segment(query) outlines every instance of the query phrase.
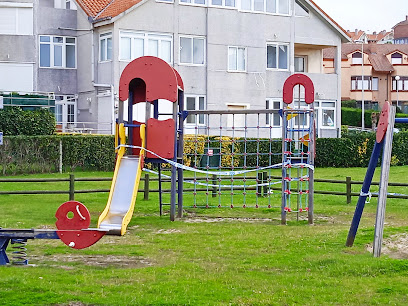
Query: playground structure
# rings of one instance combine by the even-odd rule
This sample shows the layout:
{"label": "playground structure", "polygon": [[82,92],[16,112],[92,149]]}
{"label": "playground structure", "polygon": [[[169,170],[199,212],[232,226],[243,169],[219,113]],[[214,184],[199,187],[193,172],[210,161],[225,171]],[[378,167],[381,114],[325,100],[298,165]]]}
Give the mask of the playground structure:
{"label": "playground structure", "polygon": [[[314,120],[314,87],[312,82],[306,75],[294,74],[285,81],[283,94],[285,105],[283,109],[251,110],[234,110],[188,111],[189,116],[185,125],[186,135],[185,142],[184,159],[192,168],[193,179],[184,181],[193,188],[184,189],[193,192],[191,208],[231,207],[256,208],[281,208],[281,223],[286,224],[287,213],[296,213],[297,217],[303,212],[308,214],[309,223],[313,224],[313,206]],[[293,94],[294,88],[299,85],[305,88],[305,103],[299,99],[294,101]]]}
{"label": "playground structure", "polygon": [[[81,249],[91,246],[106,234],[113,235],[124,235],[132,216],[144,162],[163,162],[158,156],[175,161],[182,153],[183,91],[183,83],[178,73],[164,61],[155,57],[145,57],[134,60],[126,67],[121,76],[119,98],[119,117],[116,129],[117,156],[114,174],[106,207],[98,219],[98,228],[89,228],[91,218],[88,210],[82,203],[75,201],[69,201],[62,204],[56,212],[56,230],[28,229],[0,229],[0,265],[11,263],[6,252],[8,246],[12,245],[14,249],[13,254],[14,264],[26,265],[28,263],[25,246],[28,239],[60,239],[68,246],[75,249]],[[133,111],[133,105],[140,102],[146,102],[148,110],[145,114],[150,114],[150,103],[153,103],[153,118],[146,117],[146,123],[135,122],[132,117]],[[163,121],[158,121],[158,99],[165,99],[174,103],[173,112],[173,118]],[[173,220],[175,214],[176,174],[181,175],[178,179],[178,190],[182,190],[182,172],[173,167],[172,172],[172,211]],[[128,99],[128,121],[124,120],[123,115],[124,103]],[[177,120],[178,116],[181,127],[177,127]],[[128,136],[126,142],[126,127]],[[181,143],[176,140],[180,137]]]}
{"label": "playground structure", "polygon": [[395,118],[396,110],[396,106],[391,106],[389,102],[386,100],[381,112],[376,135],[376,139],[360,194],[352,221],[350,227],[346,243],[346,246],[353,246],[366,201],[367,198],[370,194],[370,188],[375,170],[382,150],[381,174],[380,178],[376,217],[375,230],[373,245],[373,255],[378,258],[381,254],[381,249],[383,238],[385,215],[385,210],[387,197],[388,183],[391,159],[394,123],[408,123],[408,118]]}
{"label": "playground structure", "polygon": [[[252,121],[255,126],[248,126],[248,114],[244,112],[225,112],[204,114],[199,111],[189,113],[184,110],[183,81],[177,71],[159,58],[147,56],[135,60],[128,64],[121,75],[119,90],[119,112],[116,127],[115,145],[117,154],[115,169],[107,204],[98,220],[98,228],[90,229],[90,213],[82,203],[75,201],[65,202],[56,212],[57,230],[38,230],[0,229],[0,266],[10,263],[5,251],[10,243],[17,246],[17,250],[13,253],[17,264],[27,264],[24,246],[28,239],[60,239],[69,247],[79,249],[88,247],[95,243],[105,235],[124,235],[133,214],[141,175],[145,162],[157,165],[160,191],[162,187],[161,163],[168,163],[171,167],[170,220],[175,221],[176,215],[181,218],[183,211],[183,170],[193,171],[195,176],[201,172],[207,176],[206,192],[208,208],[208,175],[218,176],[217,182],[210,189],[216,189],[219,197],[225,194],[232,198],[230,207],[234,206],[233,199],[237,189],[234,180],[243,182],[243,192],[238,193],[245,199],[249,190],[256,190],[256,200],[261,193],[265,195],[276,189],[272,186],[271,173],[263,174],[273,169],[281,170],[281,216],[282,224],[286,224],[286,215],[290,212],[308,212],[309,224],[313,223],[314,120],[314,90],[312,81],[305,75],[297,74],[290,76],[284,84],[283,99],[286,105],[293,103],[293,88],[298,85],[304,87],[306,106],[302,108],[300,98],[297,107],[284,106],[280,112],[269,110],[254,113],[257,121]],[[198,157],[197,150],[193,154],[194,160],[192,168],[183,164],[183,156],[184,122],[188,115],[195,116],[200,121],[200,116],[206,115],[207,126],[200,126],[206,133],[203,144],[208,147],[206,155]],[[272,120],[276,120],[276,114],[282,118],[282,137],[280,151],[272,152]],[[209,146],[215,134],[218,138],[219,147],[217,171],[209,171],[212,167],[210,157],[215,155]],[[145,121],[141,122],[134,120],[134,104],[145,103]],[[223,136],[232,136],[230,156],[223,151]],[[245,149],[234,157],[235,137],[243,136],[241,143]],[[256,186],[246,186],[246,177],[249,172],[255,172],[257,176]],[[166,100],[172,103],[172,113],[162,111],[159,105],[161,100]],[[210,130],[215,127],[212,115],[219,116],[219,135]],[[256,152],[248,153],[246,149],[250,141],[256,144]],[[269,143],[269,150],[263,153],[260,144],[263,140]],[[226,177],[230,184],[226,188],[230,191],[225,193],[221,177]],[[269,123],[264,125],[260,124],[260,114],[266,114],[265,118]],[[229,158],[231,163],[223,170],[222,159]],[[256,161],[255,167],[246,162],[252,156]],[[164,206],[162,194],[159,190],[160,207]],[[237,126],[236,121],[237,116],[244,126]],[[199,129],[195,129],[197,138],[193,140],[197,145]],[[272,164],[274,157],[280,159],[280,163]],[[127,100],[127,120],[125,120],[125,104]],[[255,136],[255,140],[249,140],[247,136]],[[261,158],[266,165],[261,167]],[[196,189],[197,178],[193,183]],[[195,204],[197,192],[194,192]],[[270,201],[267,207],[273,207]],[[223,129],[225,122],[228,127]],[[261,137],[268,137],[261,141]],[[234,159],[239,161],[236,165]],[[158,120],[163,117],[168,119]]]}

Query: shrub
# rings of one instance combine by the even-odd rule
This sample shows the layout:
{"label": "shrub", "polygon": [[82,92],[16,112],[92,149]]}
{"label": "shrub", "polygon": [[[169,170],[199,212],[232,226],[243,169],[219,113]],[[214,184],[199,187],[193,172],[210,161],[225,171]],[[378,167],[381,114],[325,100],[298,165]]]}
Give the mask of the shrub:
{"label": "shrub", "polygon": [[74,170],[78,167],[82,169],[91,170],[112,171],[114,167],[115,156],[114,149],[114,140],[113,136],[76,135],[30,136],[18,136],[4,136],[4,145],[0,147],[0,170],[3,175],[26,173],[55,172],[59,170],[60,150],[60,141],[62,145],[63,171],[69,171]]}
{"label": "shrub", "polygon": [[55,126],[56,124],[54,115],[46,109],[40,109],[33,111],[24,111],[18,107],[6,107],[2,110],[0,110],[0,131],[3,131],[4,136],[13,135],[31,135],[29,136],[38,135],[51,135],[55,133]]}

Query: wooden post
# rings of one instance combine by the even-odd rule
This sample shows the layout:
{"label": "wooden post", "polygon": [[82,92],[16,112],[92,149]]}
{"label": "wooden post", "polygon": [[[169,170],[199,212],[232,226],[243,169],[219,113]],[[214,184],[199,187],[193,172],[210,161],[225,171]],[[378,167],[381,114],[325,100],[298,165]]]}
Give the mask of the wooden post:
{"label": "wooden post", "polygon": [[144,200],[149,200],[149,174],[147,173],[145,173],[144,182]]}
{"label": "wooden post", "polygon": [[269,185],[267,185],[268,181],[268,172],[264,171],[262,177],[262,183],[266,185],[263,186],[263,197],[267,197],[268,195],[268,189]]}
{"label": "wooden post", "polygon": [[347,176],[349,177],[346,177],[346,190],[347,204],[350,204],[351,202],[352,197],[351,196],[351,177]]}
{"label": "wooden post", "polygon": [[263,174],[262,172],[258,172],[257,175],[257,186],[258,184],[257,191],[257,197],[261,197],[262,195],[262,186],[259,185],[262,184],[263,180]]}
{"label": "wooden post", "polygon": [[213,183],[212,192],[212,196],[213,198],[217,196],[217,186],[216,188],[217,180],[217,176],[213,174],[212,177],[212,185]]}
{"label": "wooden post", "polygon": [[396,106],[391,106],[389,114],[389,119],[387,131],[385,136],[383,154],[381,169],[381,175],[379,189],[378,203],[377,208],[375,230],[373,246],[373,253],[374,257],[379,257],[381,254],[381,248],[383,239],[383,235],[385,214],[387,195],[389,175],[390,166],[392,149],[393,131],[396,110]]}
{"label": "wooden post", "polygon": [[70,174],[69,179],[69,199],[70,201],[74,201],[75,199],[75,176],[74,174]]}

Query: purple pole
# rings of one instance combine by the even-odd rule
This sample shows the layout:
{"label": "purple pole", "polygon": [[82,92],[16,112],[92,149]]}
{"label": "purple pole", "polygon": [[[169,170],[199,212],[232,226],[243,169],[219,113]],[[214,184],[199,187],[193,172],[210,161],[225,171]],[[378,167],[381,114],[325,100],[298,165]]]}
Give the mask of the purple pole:
{"label": "purple pole", "polygon": [[368,192],[369,192],[370,187],[375,170],[383,144],[383,140],[380,143],[376,142],[373,149],[367,170],[363,183],[360,195],[357,203],[356,208],[352,222],[350,228],[347,239],[346,246],[352,246],[354,242],[358,227],[360,222]]}

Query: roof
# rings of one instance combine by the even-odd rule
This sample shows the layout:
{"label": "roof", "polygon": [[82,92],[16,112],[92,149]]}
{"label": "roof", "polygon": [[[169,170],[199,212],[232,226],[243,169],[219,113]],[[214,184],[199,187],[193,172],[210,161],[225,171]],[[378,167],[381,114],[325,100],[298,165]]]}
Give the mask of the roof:
{"label": "roof", "polygon": [[[390,54],[395,52],[399,52],[404,54],[408,54],[408,45],[386,44],[364,44],[363,50],[364,54],[367,54],[370,62],[374,70],[378,72],[386,72],[395,71],[392,65],[386,56]],[[348,55],[361,50],[362,45],[354,43],[345,43],[347,44],[342,44],[341,55],[342,60],[346,60]],[[334,60],[336,53],[336,48],[328,48],[323,50],[323,58],[329,60]]]}
{"label": "roof", "polygon": [[378,33],[373,32],[375,33],[371,34],[367,34],[368,41],[371,42],[376,42],[380,41],[391,34],[391,32],[382,31]]}
{"label": "roof", "polygon": [[365,33],[365,32],[361,30],[357,30],[352,32],[348,30],[347,29],[347,34],[352,40],[353,41],[359,40]]}
{"label": "roof", "polygon": [[92,17],[94,21],[112,18],[115,17],[124,12],[143,0],[76,0],[78,4],[84,11],[89,17]]}

